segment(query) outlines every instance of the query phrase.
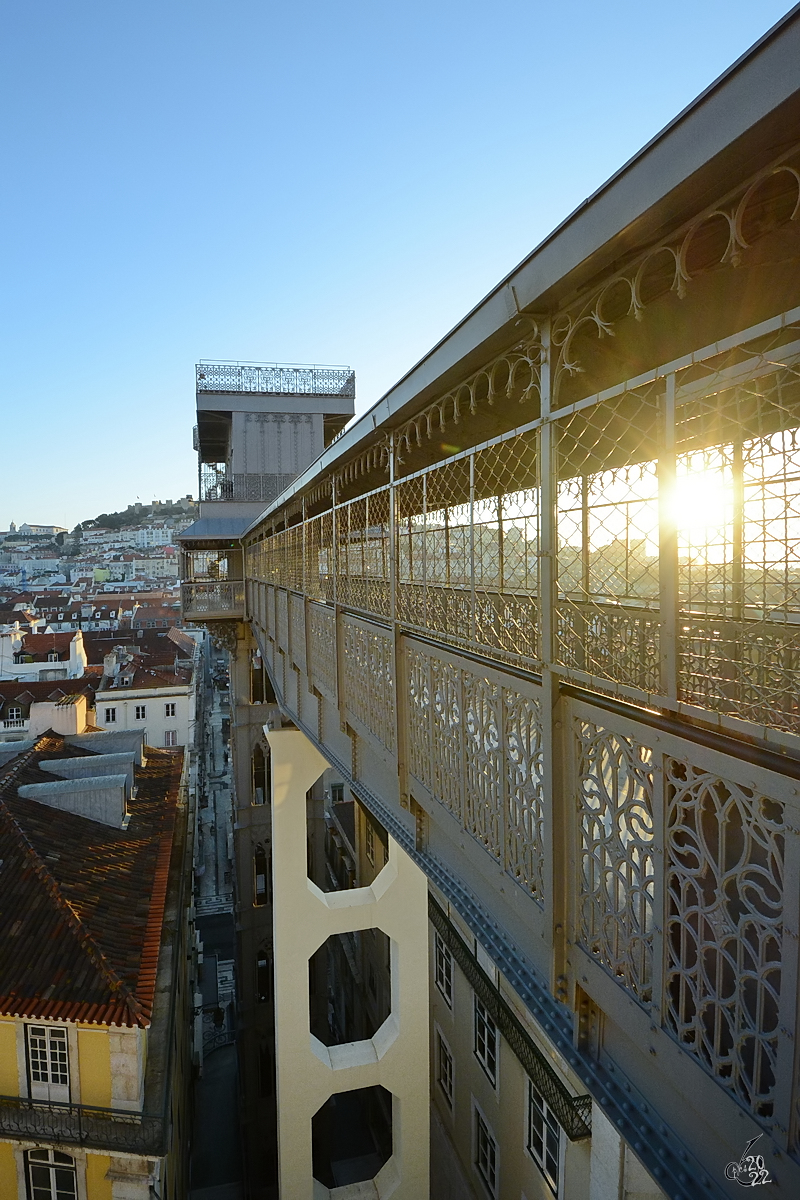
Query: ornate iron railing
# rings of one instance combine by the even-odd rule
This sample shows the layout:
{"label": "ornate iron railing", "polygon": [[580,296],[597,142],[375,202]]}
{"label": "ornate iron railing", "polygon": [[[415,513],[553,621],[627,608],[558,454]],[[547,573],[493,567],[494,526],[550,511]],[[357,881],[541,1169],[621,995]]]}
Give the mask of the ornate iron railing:
{"label": "ornate iron railing", "polygon": [[233,501],[270,503],[295,480],[296,474],[227,473],[222,464],[202,463],[200,467],[200,501]]}
{"label": "ornate iron railing", "polygon": [[64,1105],[13,1097],[0,1096],[0,1136],[53,1142],[158,1156],[166,1152],[166,1116],[74,1104]]}
{"label": "ornate iron railing", "polygon": [[244,615],[244,581],[216,581],[205,583],[184,583],[181,589],[181,599],[184,616],[191,618],[207,616],[240,617]]}
{"label": "ornate iron railing", "polygon": [[235,1044],[237,1036],[237,1031],[229,1029],[215,1032],[203,1037],[203,1052],[204,1056],[208,1056],[216,1050],[226,1046]]}
{"label": "ornate iron railing", "polygon": [[591,1096],[587,1093],[574,1098],[524,1028],[519,1019],[480,965],[444,912],[433,898],[429,895],[429,919],[444,941],[473,990],[488,1010],[500,1032],[536,1087],[544,1097],[571,1141],[591,1136]]}
{"label": "ornate iron railing", "polygon": [[[674,710],[689,706],[800,737],[800,315],[798,308],[634,380],[542,417],[412,474],[404,474],[409,447],[424,446],[425,430],[390,439],[390,481],[349,499],[361,468],[345,468],[333,480],[331,508],[302,521],[302,501],[266,521],[247,547],[246,577],[331,602],[533,671],[549,666],[561,677]],[[372,450],[361,473],[380,480]]]}
{"label": "ornate iron railing", "polygon": [[271,394],[307,394],[337,396],[348,399],[355,398],[355,373],[348,367],[308,366],[296,365],[236,363],[212,363],[199,363],[196,368],[197,392],[251,392]]}

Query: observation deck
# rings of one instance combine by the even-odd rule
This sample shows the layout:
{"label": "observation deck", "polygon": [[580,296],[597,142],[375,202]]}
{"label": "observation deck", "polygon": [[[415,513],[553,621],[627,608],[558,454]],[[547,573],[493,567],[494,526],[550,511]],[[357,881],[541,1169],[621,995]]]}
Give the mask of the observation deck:
{"label": "observation deck", "polygon": [[348,399],[355,398],[355,374],[350,367],[259,363],[203,360],[196,367],[197,392],[226,393],[256,393],[280,395],[303,395],[338,396]]}

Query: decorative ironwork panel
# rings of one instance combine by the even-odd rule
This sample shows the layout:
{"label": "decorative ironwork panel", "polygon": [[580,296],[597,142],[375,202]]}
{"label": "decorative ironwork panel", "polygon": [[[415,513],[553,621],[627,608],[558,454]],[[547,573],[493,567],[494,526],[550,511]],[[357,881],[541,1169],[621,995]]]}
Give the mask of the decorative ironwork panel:
{"label": "decorative ironwork panel", "polygon": [[578,672],[618,683],[652,695],[660,693],[660,618],[657,612],[619,608],[600,609],[591,605],[572,602],[558,606],[556,629],[559,647],[559,661],[566,667]]}
{"label": "decorative ironwork panel", "polygon": [[218,501],[261,502],[266,505],[275,500],[297,477],[294,473],[273,474],[259,473],[230,473],[225,463],[200,463],[200,501]]}
{"label": "decorative ironwork panel", "polygon": [[363,725],[390,751],[395,748],[394,641],[390,637],[346,619],[342,625],[345,699],[348,710]]}
{"label": "decorative ironwork panel", "polygon": [[[555,478],[555,527],[556,602],[546,626],[554,631],[554,663],[562,673],[611,693],[696,706],[800,737],[800,321],[779,318],[652,373],[652,379],[621,384],[579,408],[555,411],[545,474]],[[248,554],[248,570],[280,586],[346,605],[428,633],[446,645],[473,650],[498,661],[541,666],[539,431],[535,424],[405,477],[394,485],[394,526],[389,488],[375,489],[305,523],[280,530]],[[370,470],[383,465],[388,451],[382,442]],[[342,487],[357,488],[359,475],[354,466]],[[279,525],[299,514],[296,507],[276,518]],[[574,342],[561,367],[569,374]],[[325,503],[324,479],[313,503]]]}
{"label": "decorative ironwork panel", "polygon": [[773,1116],[783,947],[783,871],[785,830],[783,804],[745,786],[670,757],[665,762],[668,830],[667,911],[666,1024],[686,1050],[694,1054],[713,1076],[759,1118]]}
{"label": "decorative ironwork panel", "polygon": [[181,588],[181,604],[184,615],[190,619],[203,616],[225,615],[244,616],[244,581],[221,581],[212,583],[183,584]]}
{"label": "decorative ironwork panel", "polygon": [[569,669],[651,692],[660,690],[659,543],[659,505],[657,469],[662,424],[660,398],[663,380],[564,417],[558,420],[557,476],[558,602],[556,637],[558,662]]}
{"label": "decorative ironwork panel", "polygon": [[262,581],[266,580],[266,565],[268,554],[267,543],[262,539],[246,546],[244,553],[245,577]]}
{"label": "decorative ironwork panel", "polygon": [[578,916],[579,937],[588,950],[616,979],[643,1003],[652,1000],[653,948],[654,845],[652,749],[632,739],[584,720],[575,720],[578,749],[578,798],[580,853]]}
{"label": "decorative ironwork panel", "polygon": [[462,781],[463,765],[461,672],[450,663],[431,657],[430,662],[430,691],[432,734],[431,779],[429,786],[434,795],[461,821],[462,817]]}
{"label": "decorative ironwork panel", "polygon": [[333,571],[332,515],[330,511],[307,521],[305,527],[305,557],[304,580],[306,593],[310,598],[333,602]]}
{"label": "decorative ironwork panel", "polygon": [[275,596],[276,590],[274,586],[267,586],[266,591],[266,601],[265,605],[266,619],[266,629],[268,637],[274,642],[276,635],[275,608]]}
{"label": "decorative ironwork panel", "polygon": [[539,494],[535,479],[536,455],[534,434],[517,435],[475,453],[473,468],[468,457],[459,458],[401,482],[397,488],[397,616],[402,622],[433,632],[438,638],[456,645],[478,646],[502,658],[529,659],[538,664],[538,522]]}
{"label": "decorative ironwork panel", "polygon": [[687,702],[799,734],[800,730],[800,405],[800,356],[797,351],[798,324],[683,369],[677,374],[677,475],[673,515],[678,531],[679,605],[682,613],[678,635],[678,695]]}
{"label": "decorative ironwork panel", "polygon": [[423,438],[441,440],[443,433],[448,441],[463,441],[456,431],[445,432],[450,426],[459,426],[464,419],[493,406],[498,400],[502,406],[523,405],[519,424],[537,417],[540,407],[540,382],[543,347],[538,329],[534,326],[520,341],[489,362],[447,394],[440,396],[397,430],[395,464],[397,473],[402,474],[403,461],[418,447],[423,445]]}
{"label": "decorative ironwork panel", "polygon": [[305,606],[303,596],[293,592],[289,594],[289,603],[291,626],[291,647],[293,660],[302,672],[306,672]]}
{"label": "decorative ironwork panel", "polygon": [[410,646],[405,647],[405,665],[408,700],[408,742],[409,770],[432,794],[437,795],[433,785],[431,761],[431,716],[430,657]]}
{"label": "decorative ironwork panel", "polygon": [[106,1109],[74,1104],[57,1104],[14,1097],[0,1096],[0,1134],[15,1140],[27,1140],[35,1144],[50,1143],[110,1150],[130,1154],[160,1157],[167,1151],[167,1130],[170,1123],[165,1113],[155,1115],[124,1110]]}
{"label": "decorative ironwork panel", "polygon": [[541,720],[538,701],[475,670],[466,670],[444,655],[431,654],[407,643],[405,650],[407,693],[409,771],[503,866],[505,870],[541,904],[543,896],[543,824]]}
{"label": "decorative ironwork panel", "polygon": [[381,616],[390,616],[390,531],[389,512],[390,498],[388,488],[339,507],[337,511],[337,599],[339,603]]}
{"label": "decorative ironwork panel", "polygon": [[486,679],[465,671],[464,686],[464,753],[467,785],[465,799],[465,826],[486,848],[496,858],[503,859],[503,774],[501,741],[500,688]]}
{"label": "decorative ironwork panel", "polygon": [[[553,403],[564,407],[596,391],[622,383],[629,358],[618,344],[616,353],[602,352],[609,336],[631,337],[638,357],[654,340],[653,322],[663,324],[668,304],[675,319],[674,297],[683,297],[694,289],[695,280],[739,266],[761,239],[788,225],[800,215],[800,156],[796,148],[787,156],[783,146],[778,160],[764,167],[756,178],[745,178],[726,196],[717,196],[703,212],[693,214],[681,228],[673,231],[666,240],[652,244],[627,262],[618,274],[609,273],[554,318],[551,334],[553,353]],[[767,250],[767,263],[775,249]],[[731,289],[737,287],[729,275]]]}
{"label": "decorative ironwork panel", "polygon": [[336,625],[334,609],[313,602],[309,607],[309,627],[310,643],[309,647],[310,671],[314,683],[327,693],[331,699],[335,699],[337,693],[336,676]]}
{"label": "decorative ironwork panel", "polygon": [[289,654],[289,627],[288,604],[288,592],[282,588],[276,588],[276,640],[278,645],[285,654]]}
{"label": "decorative ironwork panel", "polygon": [[276,364],[228,363],[199,363],[196,368],[197,392],[252,392],[270,394],[309,394],[339,396],[352,399],[355,395],[355,374],[349,367],[299,366]]}
{"label": "decorative ironwork panel", "polygon": [[543,760],[541,714],[539,705],[535,700],[512,690],[503,688],[504,719],[504,757],[507,791],[506,817],[507,871],[541,904],[544,893],[543,868],[543,844],[544,806],[542,788]]}

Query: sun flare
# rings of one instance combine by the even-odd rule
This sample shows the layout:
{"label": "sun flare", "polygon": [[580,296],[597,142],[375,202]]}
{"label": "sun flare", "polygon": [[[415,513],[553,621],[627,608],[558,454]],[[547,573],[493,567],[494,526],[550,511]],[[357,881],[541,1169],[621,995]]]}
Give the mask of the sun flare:
{"label": "sun flare", "polygon": [[680,534],[690,541],[705,541],[713,537],[713,531],[721,529],[731,520],[733,495],[731,487],[720,470],[709,471],[705,470],[680,476],[676,479],[670,507],[671,515]]}

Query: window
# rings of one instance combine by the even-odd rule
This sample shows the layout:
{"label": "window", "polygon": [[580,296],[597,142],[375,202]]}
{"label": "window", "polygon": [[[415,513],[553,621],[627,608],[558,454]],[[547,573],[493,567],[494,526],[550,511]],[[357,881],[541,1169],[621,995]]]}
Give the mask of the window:
{"label": "window", "polygon": [[272,966],[270,956],[263,950],[257,958],[256,986],[257,998],[258,1002],[266,1002],[270,999],[272,992]]}
{"label": "window", "polygon": [[333,804],[342,803],[344,800],[344,783],[333,783],[331,786],[331,800]]}
{"label": "window", "polygon": [[374,866],[375,862],[374,835],[374,830],[371,822],[367,818],[366,825],[365,846],[366,856],[370,864]]}
{"label": "window", "polygon": [[169,702],[165,704],[165,718],[174,718],[176,715],[176,702]]}
{"label": "window", "polygon": [[560,1125],[545,1100],[533,1083],[528,1080],[528,1091],[527,1148],[554,1192],[558,1194],[560,1158]]}
{"label": "window", "polygon": [[116,723],[116,707],[105,708],[105,724],[109,724]]}
{"label": "window", "polygon": [[76,1200],[77,1195],[75,1162],[69,1155],[49,1149],[36,1149],[25,1152],[26,1170],[30,1200]]}
{"label": "window", "polygon": [[454,1089],[454,1066],[451,1051],[441,1032],[436,1028],[436,1075],[437,1081],[449,1108],[453,1109]]}
{"label": "window", "polygon": [[259,906],[266,904],[268,899],[268,866],[266,853],[262,845],[258,843],[254,852],[254,905]]}
{"label": "window", "polygon": [[491,1198],[495,1198],[498,1194],[497,1188],[498,1176],[498,1161],[497,1144],[488,1124],[479,1109],[475,1107],[475,1167]]}
{"label": "window", "polygon": [[476,994],[474,1000],[474,1053],[492,1084],[496,1084],[497,1070],[497,1052],[498,1032],[495,1023],[488,1010]]}
{"label": "window", "polygon": [[22,709],[18,706],[12,706],[7,709],[6,713],[5,720],[10,721],[17,721],[22,719]]}
{"label": "window", "polygon": [[146,705],[135,705],[135,720],[142,720],[146,719]]}
{"label": "window", "polygon": [[48,651],[47,662],[59,662],[59,655],[57,651]]}
{"label": "window", "polygon": [[434,939],[435,973],[435,982],[437,987],[448,1006],[452,1009],[453,999],[453,957],[440,934],[436,931]]}
{"label": "window", "polygon": [[177,730],[166,730],[164,736],[164,743],[165,747],[172,747],[177,746]]}
{"label": "window", "polygon": [[29,1024],[26,1028],[29,1072],[32,1098],[52,1101],[69,1102],[69,1083],[68,1033],[66,1028]]}

